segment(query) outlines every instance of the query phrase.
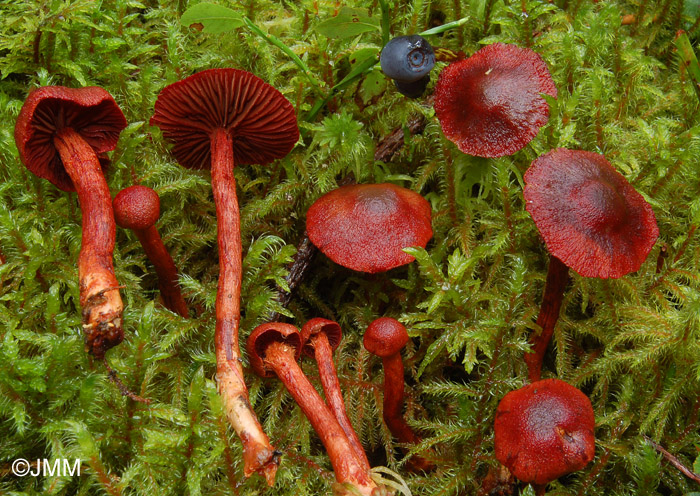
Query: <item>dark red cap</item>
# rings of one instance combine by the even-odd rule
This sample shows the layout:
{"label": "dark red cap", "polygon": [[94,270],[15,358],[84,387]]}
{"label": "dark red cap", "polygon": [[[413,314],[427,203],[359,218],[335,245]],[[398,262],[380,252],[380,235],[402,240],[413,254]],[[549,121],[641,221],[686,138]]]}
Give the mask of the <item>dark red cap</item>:
{"label": "dark red cap", "polygon": [[233,138],[234,160],[236,164],[266,164],[287,154],[300,138],[294,108],[280,92],[251,73],[235,69],[211,69],[200,72],[166,87],[161,91],[156,101],[154,114],[149,125],[160,127],[165,138],[174,144],[172,152],[181,165],[189,168],[202,169],[209,168],[211,164],[210,147],[210,136],[213,129],[224,128]]}
{"label": "dark red cap", "polygon": [[584,468],[594,458],[595,444],[594,432],[595,422],[594,413],[590,400],[581,391],[565,382],[557,379],[549,379],[535,382],[507,394],[498,405],[494,426],[496,458],[524,483],[546,484],[564,475]]}
{"label": "dark red cap", "polygon": [[557,90],[545,63],[537,52],[510,44],[496,43],[484,47],[468,58],[451,64],[441,72],[435,90],[435,110],[445,136],[456,144],[463,153],[488,158],[510,155],[525,147],[548,121],[549,108],[541,93],[556,97]]}
{"label": "dark red cap", "polygon": [[264,358],[267,347],[273,342],[283,342],[289,345],[295,349],[295,359],[299,359],[301,352],[301,336],[299,330],[294,326],[290,324],[277,322],[270,322],[259,325],[252,331],[247,341],[247,348],[250,364],[256,374],[262,377],[270,377],[275,376],[264,366]]}
{"label": "dark red cap", "polygon": [[[111,95],[105,90],[99,87],[70,88],[59,86],[48,86],[35,89],[28,96],[19,114],[15,128],[15,139],[21,160],[30,171],[39,177],[46,179],[64,191],[76,191],[72,181],[65,170],[63,163],[53,141],[56,132],[65,128],[72,128],[92,147],[98,156],[114,149],[118,141],[119,134],[127,125],[125,117]],[[103,169],[110,163],[104,155],[99,159]]]}
{"label": "dark red cap", "polygon": [[308,342],[312,336],[321,333],[325,334],[332,350],[336,350],[342,339],[342,331],[340,326],[337,322],[322,318],[317,317],[310,320],[305,323],[301,330],[301,337],[303,345],[302,351],[306,356],[313,357],[314,353],[313,347]]}
{"label": "dark red cap", "polygon": [[363,344],[366,350],[375,355],[384,358],[397,354],[409,342],[409,337],[405,326],[395,319],[388,317],[382,317],[373,321],[368,327],[363,338]]}
{"label": "dark red cap", "polygon": [[531,215],[545,242],[550,253],[576,272],[585,277],[618,278],[639,269],[658,238],[659,232],[654,214],[650,205],[602,155],[591,152],[558,148],[537,158],[525,174],[524,196],[527,210]]}
{"label": "dark red cap", "polygon": [[415,246],[425,247],[428,241],[432,237],[430,204],[418,193],[389,183],[373,184],[347,185],[332,191],[319,198],[308,210],[306,224],[307,232],[312,243],[336,263],[353,270],[374,273],[386,271],[392,268],[412,262],[414,258],[401,250],[405,248]]}
{"label": "dark red cap", "polygon": [[122,228],[136,230],[144,230],[154,225],[158,220],[160,213],[160,204],[158,194],[152,189],[148,187],[140,185],[134,185],[120,191],[115,197],[113,201],[113,208],[116,223]]}

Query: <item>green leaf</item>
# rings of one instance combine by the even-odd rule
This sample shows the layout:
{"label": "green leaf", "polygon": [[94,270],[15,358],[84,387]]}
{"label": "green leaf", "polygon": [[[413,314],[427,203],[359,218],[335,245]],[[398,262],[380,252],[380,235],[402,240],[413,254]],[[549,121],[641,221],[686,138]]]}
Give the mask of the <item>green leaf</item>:
{"label": "green leaf", "polygon": [[217,34],[231,31],[245,24],[241,15],[231,9],[211,3],[199,3],[185,11],[181,17],[181,23],[186,26],[191,27],[195,25],[201,24],[205,33]]}
{"label": "green leaf", "polygon": [[341,39],[356,36],[362,33],[378,30],[380,29],[378,20],[368,15],[366,10],[347,7],[342,7],[337,16],[322,22],[315,27],[316,31],[330,39]]}

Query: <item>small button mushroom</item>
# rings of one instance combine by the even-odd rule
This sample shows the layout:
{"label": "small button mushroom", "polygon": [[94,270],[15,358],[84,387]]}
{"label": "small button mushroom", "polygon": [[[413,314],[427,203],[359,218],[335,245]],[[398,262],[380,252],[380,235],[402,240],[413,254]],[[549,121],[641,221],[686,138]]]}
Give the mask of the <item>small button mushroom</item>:
{"label": "small button mushroom", "polygon": [[489,158],[511,155],[525,147],[548,121],[549,109],[547,102],[541,97],[541,93],[556,97],[557,90],[545,63],[537,52],[510,44],[494,43],[481,49],[468,58],[450,64],[440,74],[436,85],[434,108],[445,136],[463,152],[472,155]]}
{"label": "small button mushroom", "polygon": [[361,495],[370,495],[378,487],[371,479],[369,469],[357,456],[345,433],[336,419],[304,374],[296,361],[301,354],[302,342],[301,335],[296,327],[290,324],[272,322],[263,324],[254,329],[248,339],[247,347],[251,365],[256,373],[262,377],[269,377],[275,375],[280,379],[308,419],[327,451],[338,483],[348,484]]}
{"label": "small button mushroom", "polygon": [[531,336],[533,353],[526,353],[525,358],[531,381],[540,380],[542,361],[559,315],[564,291],[567,283],[569,267],[584,277],[607,278],[618,278],[639,269],[660,235],[652,207],[602,155],[591,152],[558,148],[538,157],[524,175],[524,195],[526,206],[550,252],[550,261],[541,309],[537,321],[543,332]]}
{"label": "small button mushroom", "polygon": [[116,229],[111,204],[111,195],[101,166],[110,163],[103,157],[105,153],[115,148],[120,133],[127,123],[120,109],[110,94],[100,87],[70,88],[58,86],[47,86],[31,91],[19,114],[15,129],[15,139],[22,162],[34,174],[49,181],[64,191],[76,191],[82,212],[82,239],[78,265],[82,318],[88,352],[102,360],[106,351],[123,340],[122,318],[123,304],[118,290],[120,286],[115,277],[112,259],[116,235]]}
{"label": "small button mushroom", "polygon": [[417,246],[424,247],[432,236],[430,204],[418,193],[389,183],[347,185],[331,191],[318,199],[307,211],[306,228],[311,242],[333,261],[353,270],[371,273],[382,272],[412,262],[414,258],[402,250],[407,247]]}
{"label": "small button mushroom", "polygon": [[[595,444],[594,432],[595,422],[594,413],[590,400],[579,390],[565,382],[557,379],[548,379],[532,383],[505,395],[498,405],[494,424],[496,458],[512,472],[514,476],[524,482],[542,486],[564,475],[584,468],[594,458]],[[537,492],[544,495],[543,487]]]}
{"label": "small button mushroom", "polygon": [[160,290],[164,305],[170,310],[185,318],[189,316],[187,305],[182,295],[178,280],[178,273],[174,262],[163,242],[155,225],[160,215],[160,200],[158,194],[151,188],[140,185],[135,185],[124,189],[117,194],[113,201],[113,208],[116,222],[120,227],[132,230],[139,240],[148,258],[154,266],[158,277]]}
{"label": "small button mushroom", "polygon": [[430,72],[435,64],[435,53],[430,44],[422,37],[418,35],[409,35],[393,38],[383,47],[380,57],[380,65],[383,72],[386,76],[394,80],[395,85],[400,93],[410,98],[418,98],[423,94],[430,80]]}

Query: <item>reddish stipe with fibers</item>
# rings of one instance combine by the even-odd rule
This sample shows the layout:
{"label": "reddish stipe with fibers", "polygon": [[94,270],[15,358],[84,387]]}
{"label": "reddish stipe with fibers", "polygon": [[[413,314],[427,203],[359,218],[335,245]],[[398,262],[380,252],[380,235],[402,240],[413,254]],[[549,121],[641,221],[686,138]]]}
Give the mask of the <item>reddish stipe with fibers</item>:
{"label": "reddish stipe with fibers", "polygon": [[215,344],[217,361],[217,380],[229,421],[243,443],[244,453],[244,473],[247,477],[256,471],[265,476],[269,485],[273,485],[278,463],[278,454],[271,445],[251,407],[240,361],[238,329],[240,320],[240,302],[242,251],[239,214],[234,173],[234,165],[256,163],[265,164],[284,156],[292,149],[299,136],[294,110],[289,102],[275,89],[250,73],[234,69],[213,69],[198,73],[163,89],[158,97],[150,124],[160,126],[165,138],[173,143],[172,152],[182,166],[193,168],[211,168],[212,187],[216,209],[220,272],[217,292]]}
{"label": "reddish stipe with fibers", "polygon": [[121,130],[126,126],[126,121],[121,111],[109,93],[97,86],[75,89],[49,85],[32,91],[21,109],[15,129],[15,138],[22,162],[35,174],[50,181],[60,189],[77,192],[82,214],[82,238],[78,266],[83,327],[88,351],[101,360],[106,351],[123,340],[122,318],[123,304],[118,290],[119,286],[114,273],[112,258],[116,235],[116,228],[111,206],[111,197],[98,156],[115,148]]}
{"label": "reddish stipe with fibers", "polygon": [[525,355],[530,381],[540,380],[542,359],[559,315],[564,290],[568,280],[568,267],[585,277],[619,278],[640,268],[658,238],[659,232],[651,206],[602,155],[591,152],[558,148],[538,157],[524,175],[524,195],[526,206],[543,238],[551,255],[543,302],[537,322],[542,328],[542,333],[530,337],[534,352]]}
{"label": "reddish stipe with fibers", "polygon": [[148,258],[154,266],[159,279],[159,287],[165,307],[185,318],[189,317],[188,307],[182,295],[178,280],[178,272],[174,262],[163,242],[155,225],[160,215],[160,200],[158,194],[151,188],[140,185],[135,185],[124,189],[117,194],[113,201],[113,208],[116,222],[120,227],[132,230],[139,240]]}
{"label": "reddish stipe with fibers", "polygon": [[370,477],[369,469],[357,456],[344,431],[321,397],[308,380],[296,361],[300,356],[302,345],[302,338],[297,328],[290,324],[274,322],[260,325],[249,335],[247,347],[251,365],[257,374],[266,378],[275,375],[280,379],[304,413],[317,433],[328,453],[338,484],[348,483],[362,495],[370,495],[377,487]]}
{"label": "reddish stipe with fibers", "polygon": [[321,318],[312,318],[301,328],[302,353],[316,360],[322,385],[327,403],[338,422],[345,433],[358,458],[369,471],[370,465],[363,447],[347,415],[344,401],[332,355],[342,339],[342,332],[340,325],[336,322]]}
{"label": "reddish stipe with fibers", "polygon": [[512,472],[521,481],[538,485],[544,485],[564,475],[584,468],[594,458],[595,444],[594,430],[595,426],[594,412],[590,400],[579,390],[565,382],[557,379],[548,379],[532,383],[505,395],[498,405],[494,425],[496,458]]}
{"label": "reddish stipe with fibers", "polygon": [[[402,413],[404,402],[404,368],[400,350],[408,343],[409,339],[406,327],[395,319],[388,317],[383,317],[373,321],[368,327],[363,338],[363,343],[366,350],[382,359],[384,372],[383,403],[383,418],[392,434],[402,443],[411,444],[417,444],[422,440],[406,422]],[[417,455],[412,455],[410,462],[413,469],[420,470],[430,470],[435,467],[431,462]]]}

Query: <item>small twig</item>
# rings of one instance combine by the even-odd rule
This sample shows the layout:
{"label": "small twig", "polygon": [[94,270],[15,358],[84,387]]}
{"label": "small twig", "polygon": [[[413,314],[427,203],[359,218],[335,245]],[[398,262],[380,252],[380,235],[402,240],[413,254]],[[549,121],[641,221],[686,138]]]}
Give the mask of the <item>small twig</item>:
{"label": "small twig", "polygon": [[127,396],[134,401],[140,402],[146,404],[150,404],[152,400],[137,395],[129,390],[127,386],[123,383],[117,374],[117,372],[113,370],[105,359],[103,359],[103,363],[108,372],[108,376],[111,381],[115,384],[120,391],[123,396]]}
{"label": "small twig", "polygon": [[676,468],[687,477],[699,484],[700,484],[700,475],[696,474],[692,471],[683,465],[677,458],[657,443],[650,438],[645,435],[641,436],[653,447],[659,452]]}

